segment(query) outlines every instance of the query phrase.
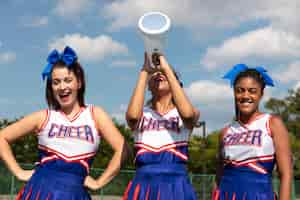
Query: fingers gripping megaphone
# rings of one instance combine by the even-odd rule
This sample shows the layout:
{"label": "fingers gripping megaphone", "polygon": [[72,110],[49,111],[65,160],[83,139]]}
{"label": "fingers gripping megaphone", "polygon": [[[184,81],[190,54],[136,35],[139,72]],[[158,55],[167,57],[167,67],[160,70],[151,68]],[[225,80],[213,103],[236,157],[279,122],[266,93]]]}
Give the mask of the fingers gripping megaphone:
{"label": "fingers gripping megaphone", "polygon": [[152,67],[159,65],[158,55],[163,52],[164,47],[166,42],[166,34],[170,28],[171,24],[170,18],[166,15],[164,13],[158,12],[149,12],[141,16],[138,23],[138,27],[142,35],[144,42],[145,51],[146,51],[150,61]]}

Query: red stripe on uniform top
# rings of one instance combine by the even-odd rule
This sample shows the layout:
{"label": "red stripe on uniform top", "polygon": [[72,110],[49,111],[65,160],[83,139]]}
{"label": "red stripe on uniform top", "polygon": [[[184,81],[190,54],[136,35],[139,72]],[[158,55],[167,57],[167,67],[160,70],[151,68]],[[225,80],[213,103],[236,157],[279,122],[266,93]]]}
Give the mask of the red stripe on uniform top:
{"label": "red stripe on uniform top", "polygon": [[183,159],[184,160],[188,160],[188,157],[182,153],[174,149],[168,149],[167,151],[174,153],[175,155]]}
{"label": "red stripe on uniform top", "polygon": [[162,149],[168,147],[174,147],[183,146],[187,146],[188,144],[188,142],[186,141],[180,141],[176,142],[163,145],[159,147],[154,147],[150,145],[140,142],[136,142],[134,145],[137,147],[147,147],[155,149],[159,149],[157,150]]}
{"label": "red stripe on uniform top", "polygon": [[247,164],[247,166],[253,169],[258,172],[263,174],[267,174],[268,172],[262,167],[258,165],[256,164],[258,163],[251,163]]}
{"label": "red stripe on uniform top", "polygon": [[161,153],[166,151],[172,153],[181,158],[184,160],[187,160],[188,158],[188,157],[179,151],[176,150],[172,148],[173,149],[167,149],[164,151],[155,151],[146,149],[142,149],[137,152],[136,156],[134,161],[135,161],[137,156],[145,153]]}
{"label": "red stripe on uniform top", "polygon": [[44,146],[40,144],[38,146],[39,149],[44,150],[48,152],[53,153],[62,158],[69,161],[73,161],[89,158],[95,155],[96,153],[97,152],[93,152],[77,155],[73,156],[69,156],[65,155],[64,154],[57,151],[46,146]]}
{"label": "red stripe on uniform top", "polygon": [[274,155],[267,155],[269,156],[265,156],[250,158],[240,161],[229,160],[225,160],[226,163],[230,163],[237,166],[241,166],[245,165],[249,163],[257,162],[258,161],[263,162],[272,161],[274,159]]}
{"label": "red stripe on uniform top", "polygon": [[155,152],[159,152],[169,149],[175,148],[181,146],[187,146],[187,142],[182,142],[184,143],[176,144],[172,144],[166,145],[162,147],[158,148],[143,144],[137,144],[134,146],[142,148]]}
{"label": "red stripe on uniform top", "polygon": [[272,137],[272,132],[270,126],[270,121],[272,117],[273,116],[270,116],[266,123],[266,127],[268,135]]}

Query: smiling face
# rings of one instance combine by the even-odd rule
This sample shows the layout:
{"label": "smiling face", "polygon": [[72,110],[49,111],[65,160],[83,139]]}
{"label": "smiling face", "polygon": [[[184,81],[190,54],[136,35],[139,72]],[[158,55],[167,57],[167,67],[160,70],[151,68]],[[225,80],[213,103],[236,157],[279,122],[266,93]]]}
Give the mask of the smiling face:
{"label": "smiling face", "polygon": [[170,87],[166,77],[162,72],[158,71],[156,72],[155,72],[151,75],[148,83],[149,87],[150,92],[151,90],[152,95],[163,94],[170,92]]}
{"label": "smiling face", "polygon": [[259,104],[260,101],[263,95],[263,91],[262,86],[258,81],[253,78],[248,76],[249,77],[243,77],[238,79],[235,84],[234,87],[234,93],[236,105],[240,115],[249,116],[258,112]]}
{"label": "smiling face", "polygon": [[55,67],[52,72],[51,77],[52,78],[51,85],[53,93],[53,95],[55,99],[59,104],[61,109],[68,108],[77,104],[78,104],[78,91],[81,87],[81,83],[76,77],[74,72],[70,70],[66,67]]}

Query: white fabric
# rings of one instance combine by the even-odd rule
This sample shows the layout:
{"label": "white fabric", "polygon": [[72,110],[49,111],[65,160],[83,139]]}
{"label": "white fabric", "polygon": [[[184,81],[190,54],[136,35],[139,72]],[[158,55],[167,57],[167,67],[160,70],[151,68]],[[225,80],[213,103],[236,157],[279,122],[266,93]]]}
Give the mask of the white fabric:
{"label": "white fabric", "polygon": [[270,131],[269,125],[269,121],[271,116],[268,114],[263,114],[258,116],[258,117],[248,124],[243,125],[236,121],[235,121],[226,128],[224,129],[223,136],[223,155],[226,161],[227,160],[235,161],[239,162],[247,159],[248,160],[252,158],[259,160],[272,159],[275,152],[272,137]]}
{"label": "white fabric", "polygon": [[89,107],[82,108],[80,112],[71,120],[66,117],[63,112],[52,110],[48,110],[48,114],[46,124],[38,134],[38,141],[40,148],[44,150],[48,150],[57,154],[68,160],[80,159],[94,155],[98,148],[100,142],[100,138],[93,119],[92,114],[92,106],[87,106]]}
{"label": "white fabric", "polygon": [[135,131],[134,137],[136,146],[143,145],[154,148],[158,149],[159,148],[166,147],[170,145],[174,147],[174,146],[187,145],[187,141],[188,141],[191,130],[187,129],[184,125],[182,120],[178,112],[175,108],[171,110],[167,113],[163,115],[161,115],[148,107],[144,107],[143,115],[139,123],[138,127]]}

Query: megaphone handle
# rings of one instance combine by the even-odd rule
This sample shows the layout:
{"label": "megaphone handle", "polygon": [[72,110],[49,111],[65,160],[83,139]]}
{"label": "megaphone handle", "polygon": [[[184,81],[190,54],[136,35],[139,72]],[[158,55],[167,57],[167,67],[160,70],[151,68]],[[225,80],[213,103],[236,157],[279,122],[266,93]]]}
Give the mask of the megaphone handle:
{"label": "megaphone handle", "polygon": [[154,52],[153,54],[152,52],[152,59],[151,59],[153,64],[156,66],[160,65],[160,61],[159,58],[160,54],[158,52]]}

